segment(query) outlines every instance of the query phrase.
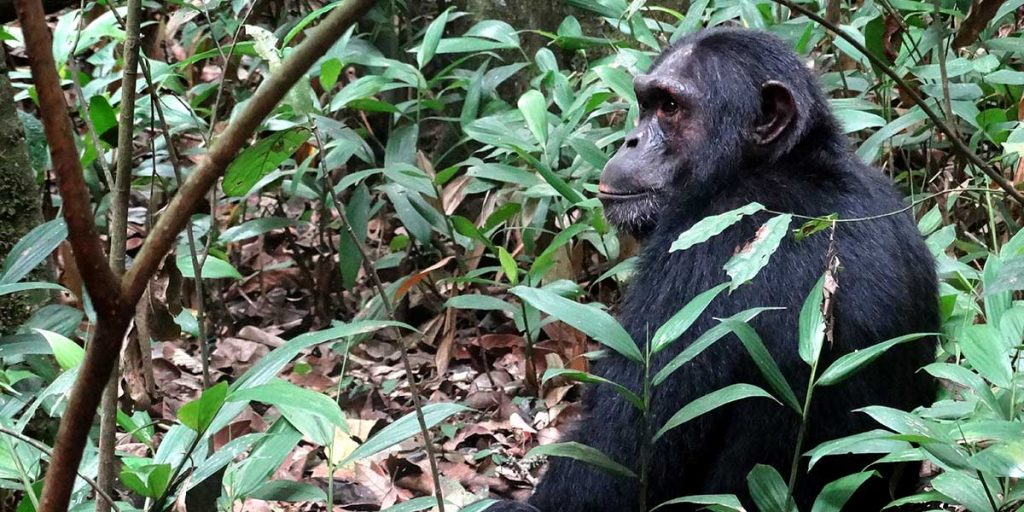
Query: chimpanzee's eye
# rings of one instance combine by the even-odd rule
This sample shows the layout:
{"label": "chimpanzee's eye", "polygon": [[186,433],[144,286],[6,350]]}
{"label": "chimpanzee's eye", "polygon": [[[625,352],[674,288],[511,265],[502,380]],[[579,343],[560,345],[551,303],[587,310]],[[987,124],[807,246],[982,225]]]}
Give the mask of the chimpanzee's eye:
{"label": "chimpanzee's eye", "polygon": [[661,109],[663,113],[668,114],[673,114],[678,111],[679,106],[674,100],[668,99],[662,103]]}

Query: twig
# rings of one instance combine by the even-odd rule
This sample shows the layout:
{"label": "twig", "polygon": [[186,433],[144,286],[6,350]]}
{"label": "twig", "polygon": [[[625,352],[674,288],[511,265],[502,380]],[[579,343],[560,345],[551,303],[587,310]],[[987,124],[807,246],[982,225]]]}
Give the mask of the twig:
{"label": "twig", "polygon": [[[134,134],[134,116],[138,73],[139,39],[142,11],[141,0],[129,0],[123,52],[125,66],[122,73],[121,88],[122,94],[118,127],[118,142],[116,166],[110,212],[109,237],[110,243],[108,257],[112,270],[119,275],[125,271],[128,214],[132,177],[132,165]],[[117,475],[115,450],[116,439],[120,357],[120,350],[108,355],[112,360],[109,378],[101,398],[98,482],[104,492],[112,492]],[[108,503],[102,500],[96,500],[95,512],[108,512],[110,508]]]}
{"label": "twig", "polygon": [[[350,223],[344,206],[338,197],[330,174],[323,164],[321,158],[321,170],[324,176],[325,185],[337,211],[340,219],[346,232],[354,244],[361,259],[361,263],[384,307],[390,320],[395,320],[395,309],[393,303],[384,286],[363,242],[355,233]],[[424,438],[424,446],[431,472],[438,511],[445,512],[442,487],[431,434],[422,411],[422,404],[412,367],[406,348],[402,343],[400,334],[397,338],[399,345],[399,353],[406,374],[415,413],[421,432]],[[314,129],[313,133],[317,140],[319,149],[323,147],[318,131]]]}
{"label": "twig", "polygon": [[816,13],[799,4],[794,3],[790,0],[772,0],[804,15],[823,26],[834,34],[842,38],[865,56],[895,82],[898,87],[923,111],[941,132],[947,136],[956,151],[977,167],[1009,195],[1024,206],[1024,195],[1008,180],[999,172],[973,151],[957,136],[955,131],[930,107],[926,103],[902,77],[854,38]]}

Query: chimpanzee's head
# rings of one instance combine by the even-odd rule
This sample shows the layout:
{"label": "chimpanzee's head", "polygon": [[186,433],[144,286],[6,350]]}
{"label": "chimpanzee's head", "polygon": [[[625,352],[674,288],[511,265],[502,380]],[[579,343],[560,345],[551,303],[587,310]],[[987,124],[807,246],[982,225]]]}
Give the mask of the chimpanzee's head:
{"label": "chimpanzee's head", "polygon": [[712,188],[741,176],[744,170],[764,171],[788,156],[804,139],[813,136],[835,137],[834,121],[814,76],[786,44],[768,33],[741,29],[721,28],[706,30],[680,40],[656,59],[648,73],[637,76],[633,83],[640,106],[639,125],[625,137],[625,141],[603,170],[598,194],[609,220],[624,230],[640,236],[650,231],[662,216],[662,211],[675,197],[695,195],[695,191]]}

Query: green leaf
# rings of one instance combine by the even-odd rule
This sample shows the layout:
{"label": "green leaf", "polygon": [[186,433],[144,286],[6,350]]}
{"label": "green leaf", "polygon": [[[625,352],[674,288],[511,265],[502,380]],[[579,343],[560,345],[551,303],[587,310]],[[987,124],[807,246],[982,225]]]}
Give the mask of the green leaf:
{"label": "green leaf", "polygon": [[894,338],[874,345],[870,347],[852,352],[844,355],[839,358],[826,369],[817,380],[816,385],[825,386],[837,384],[849,377],[879,357],[891,348],[899,344],[920,339],[920,338],[939,335],[935,333],[915,333]]}
{"label": "green leaf", "polygon": [[758,464],[748,473],[747,480],[751,498],[757,506],[760,512],[795,512],[796,508],[789,505],[788,487],[776,469],[770,466]]}
{"label": "green leaf", "polygon": [[[365,458],[385,450],[420,433],[420,429],[414,410],[372,436],[341,462],[338,466],[344,466],[353,461]],[[452,403],[434,403],[425,405],[422,411],[427,428],[432,428],[453,415],[472,410],[464,406]]]}
{"label": "green leaf", "polygon": [[631,478],[638,478],[636,474],[628,468],[612,460],[606,455],[594,448],[575,442],[565,442],[538,446],[527,453],[526,458],[545,456],[563,457],[583,462],[613,475]]}
{"label": "green leaf", "polygon": [[513,147],[514,150],[518,156],[524,160],[540,174],[543,179],[563,197],[568,200],[573,204],[582,203],[584,199],[577,190],[568,185],[565,181],[546,165],[518,147]]}
{"label": "green leaf", "polygon": [[459,309],[484,310],[513,312],[517,310],[513,305],[497,297],[488,295],[472,294],[454,296],[447,301],[444,306]]}
{"label": "green leaf", "polygon": [[757,333],[748,323],[733,319],[726,319],[722,323],[738,337],[770,386],[782,400],[785,404],[794,409],[798,415],[803,415],[803,408],[789,384],[772,356]]}
{"label": "green leaf", "polygon": [[952,500],[953,504],[965,506],[970,512],[995,512],[988,498],[987,492],[982,482],[973,475],[967,474],[961,471],[946,471],[931,480],[934,489]]}
{"label": "green leaf", "polygon": [[746,398],[760,397],[775,400],[770,394],[757,386],[741,383],[730,385],[707,394],[690,402],[677,411],[655,435],[655,441],[669,431],[687,422],[722,406]]}
{"label": "green leaf", "polygon": [[519,270],[516,262],[509,252],[504,247],[498,246],[498,253],[500,264],[510,283],[510,284],[514,285],[518,284]]}
{"label": "green leaf", "polygon": [[269,501],[288,502],[292,503],[303,502],[311,502],[322,503],[327,501],[327,494],[318,487],[311,484],[296,481],[280,480],[273,480],[260,486],[248,495],[247,498]]}
{"label": "green leaf", "polygon": [[201,434],[205,432],[223,405],[229,389],[227,382],[221,382],[206,390],[196,399],[181,406],[178,411],[177,416],[182,424]]}
{"label": "green leaf", "polygon": [[[228,400],[235,402],[240,401],[256,401],[272,405],[293,408],[313,414],[326,420],[343,431],[347,431],[348,425],[346,420],[336,401],[325,395],[282,380],[275,380],[265,384],[232,392]],[[299,426],[295,427],[300,430]]]}
{"label": "green leaf", "polygon": [[727,261],[724,268],[732,280],[731,291],[754,278],[761,269],[767,265],[772,254],[776,251],[788,232],[788,228],[792,218],[789,214],[775,216],[766,222],[756,233],[754,239],[749,242]]}
{"label": "green leaf", "polygon": [[276,132],[243,151],[228,167],[223,178],[222,187],[225,194],[231,197],[243,197],[262,178],[277,168],[296,152],[299,147],[310,138],[309,129],[298,127],[287,130]]}
{"label": "green leaf", "polygon": [[532,89],[525,92],[519,99],[517,103],[518,108],[523,115],[528,127],[538,142],[543,146],[547,143],[548,135],[548,112],[545,98],[539,91]]}
{"label": "green leaf", "polygon": [[814,365],[818,361],[823,343],[826,324],[822,309],[823,303],[825,276],[823,275],[812,288],[802,306],[798,322],[799,330],[798,343],[798,349],[801,359],[809,365]]}
{"label": "green leaf", "polygon": [[705,509],[714,512],[747,512],[735,495],[695,495],[677,498],[664,502],[651,509],[652,512],[664,506],[679,504],[686,504],[703,505]]}
{"label": "green leaf", "polygon": [[[226,261],[211,255],[207,255],[203,263],[201,273],[203,279],[217,279],[221,278],[242,279],[241,275],[231,264]],[[193,262],[189,254],[181,255],[176,258],[176,264],[182,276],[186,278],[195,278]]]}
{"label": "green leaf", "polygon": [[819,494],[815,500],[811,512],[841,512],[843,507],[860,486],[870,478],[879,474],[874,471],[865,471],[840,478],[826,485]]}
{"label": "green leaf", "polygon": [[659,328],[651,339],[651,348],[652,354],[656,354],[668,346],[686,332],[720,293],[728,287],[730,283],[723,283],[697,295]]}
{"label": "green leaf", "polygon": [[383,512],[418,512],[430,509],[438,505],[436,497],[431,496],[423,496],[394,505],[382,511]]}
{"label": "green leaf", "polygon": [[970,389],[988,406],[990,410],[1002,416],[1006,415],[1005,407],[998,401],[989,384],[980,376],[971,370],[957,364],[943,363],[934,363],[922,368],[928,373],[937,378],[945,379]]}
{"label": "green leaf", "polygon": [[3,269],[0,273],[0,285],[16,283],[33,270],[55,250],[67,237],[67,226],[62,218],[57,218],[37,226],[19,240],[11,249],[4,261]]}
{"label": "green leaf", "polygon": [[426,29],[423,42],[417,51],[416,55],[418,67],[422,69],[434,56],[448,20],[451,9],[450,7],[440,14]]}
{"label": "green leaf", "polygon": [[25,283],[0,284],[0,296],[27,291],[38,290],[53,290],[70,292],[63,287],[57,284],[41,282],[23,282]]}
{"label": "green leaf", "polygon": [[34,331],[43,337],[48,343],[59,366],[65,371],[76,367],[83,361],[85,352],[83,348],[69,338],[55,332],[41,329],[34,329]]}
{"label": "green leaf", "polygon": [[1024,441],[1016,440],[1008,443],[1001,443],[988,447],[971,457],[970,461],[971,465],[985,473],[1007,478],[1018,479],[1024,477]]}
{"label": "green leaf", "polygon": [[320,68],[320,74],[319,78],[321,86],[326,92],[332,90],[337,83],[343,68],[343,64],[339,58],[331,58],[323,61]]}
{"label": "green leaf", "polygon": [[[730,332],[726,326],[720,324],[712,327],[701,335],[655,374],[652,382],[654,386],[660,385],[674,372]],[[753,308],[736,314],[729,318],[747,322],[762,312],[780,308]]]}
{"label": "green leaf", "polygon": [[229,243],[255,237],[275,230],[302,225],[307,223],[301,221],[280,217],[262,217],[247,221],[239,225],[226,229],[217,237],[217,241],[223,243]]}
{"label": "green leaf", "polygon": [[610,315],[602,310],[566,299],[548,290],[518,286],[509,290],[532,306],[581,331],[602,344],[635,362],[642,362],[644,359],[637,345],[621,325]]}
{"label": "green leaf", "polygon": [[624,386],[608,379],[582,371],[568,369],[550,368],[545,371],[542,380],[545,383],[554,378],[563,377],[578,382],[596,384],[603,384],[611,386],[616,392],[628,401],[641,412],[646,409],[642,398]]}
{"label": "green leaf", "polygon": [[234,483],[232,490],[236,497],[243,498],[256,491],[266,484],[271,475],[277,470],[303,437],[285,418],[279,418],[267,431],[266,435],[259,440],[249,455],[237,463],[230,466],[226,471],[225,480]]}
{"label": "green leaf", "polygon": [[1013,377],[1013,372],[1009,355],[1002,340],[1001,333],[993,326],[986,324],[969,325],[964,331],[964,335],[960,340],[960,347],[971,366],[990,382],[1004,389],[1010,389]]}
{"label": "green leaf", "polygon": [[[89,102],[89,116],[93,123],[93,127],[95,134],[105,140],[111,140],[102,136],[118,125],[118,114],[104,95],[94,95]],[[116,136],[112,138],[113,143],[112,146],[116,146]],[[115,135],[117,130],[114,130]]]}
{"label": "green leaf", "polygon": [[147,498],[156,498],[161,496],[167,488],[170,480],[171,472],[171,464],[149,464],[133,468],[128,465],[123,466],[120,476],[123,483],[133,491]]}
{"label": "green leaf", "polygon": [[702,243],[719,234],[729,227],[737,223],[745,216],[751,215],[764,209],[764,205],[755,202],[724,213],[703,218],[687,230],[680,234],[670,247],[669,252],[682,251],[700,243]]}

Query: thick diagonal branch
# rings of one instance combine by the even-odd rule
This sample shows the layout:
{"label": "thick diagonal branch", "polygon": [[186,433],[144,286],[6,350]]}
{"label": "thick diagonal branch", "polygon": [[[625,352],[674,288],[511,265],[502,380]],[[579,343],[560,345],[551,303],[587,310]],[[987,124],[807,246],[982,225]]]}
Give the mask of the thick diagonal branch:
{"label": "thick diagonal branch", "polygon": [[151,232],[130,271],[119,281],[107,264],[92,217],[89,197],[75,147],[73,133],[51,52],[52,44],[41,0],[16,0],[36,89],[39,95],[46,137],[49,142],[75,258],[97,311],[98,318],[93,341],[88,347],[60,426],[52,460],[47,473],[40,508],[41,512],[62,512],[67,510],[76,473],[104,386],[109,378],[113,359],[118,354],[136,302],[140,299],[148,281],[170,249],[178,233],[185,225],[191,212],[245,143],[291,88],[352,24],[374,4],[376,0],[350,0],[333,11],[264,83],[237,117],[213,145],[205,159],[193,172]]}

